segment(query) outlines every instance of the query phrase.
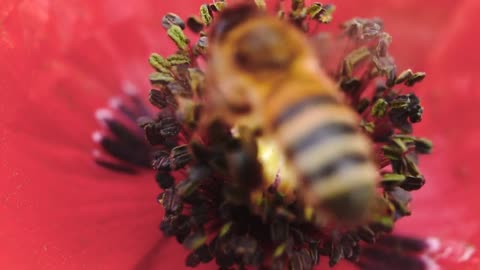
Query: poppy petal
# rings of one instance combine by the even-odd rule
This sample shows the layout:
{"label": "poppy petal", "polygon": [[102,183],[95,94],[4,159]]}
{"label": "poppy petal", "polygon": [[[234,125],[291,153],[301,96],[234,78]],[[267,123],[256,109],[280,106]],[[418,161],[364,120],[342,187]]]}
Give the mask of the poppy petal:
{"label": "poppy petal", "polygon": [[[0,57],[5,65],[0,66],[1,132],[0,138],[1,214],[3,220],[0,235],[5,248],[0,255],[0,267],[23,269],[79,269],[92,268],[147,269],[161,266],[166,269],[178,269],[183,266],[184,250],[171,239],[165,240],[157,229],[162,213],[154,201],[158,190],[151,174],[145,173],[138,178],[110,172],[95,165],[90,155],[93,145],[90,140],[90,133],[97,128],[93,115],[94,111],[122,89],[134,86],[141,90],[149,87],[145,78],[149,71],[145,60],[150,52],[172,49],[160,26],[161,12],[173,10],[184,16],[193,12],[201,1],[184,1],[168,5],[161,1],[125,1],[120,5],[115,1],[91,1],[55,3],[45,0],[17,1],[5,0],[0,8]],[[446,24],[450,5],[431,1],[422,1],[421,7],[410,1],[398,13],[396,9],[401,1],[370,1],[358,6],[356,1],[338,1],[339,10],[351,9],[338,17],[365,16],[392,14],[385,22],[400,22],[390,31],[399,42],[398,32],[412,38],[411,46],[423,52],[427,50],[423,41],[412,37],[431,32],[431,39],[438,39],[435,32]],[[428,16],[419,21],[408,22],[410,8],[418,8],[418,14],[426,13],[432,5],[438,6],[440,16]],[[406,57],[395,55],[407,64],[421,65],[421,58],[416,59],[403,51]],[[407,26],[428,25],[420,34],[412,35]]]}
{"label": "poppy petal", "polygon": [[[476,13],[480,8],[480,2],[473,0],[469,0],[459,6],[453,18],[441,35],[443,41],[429,53],[427,71],[428,77],[422,86],[421,95],[425,108],[424,121],[419,127],[419,133],[433,140],[434,146],[433,154],[423,158],[421,165],[426,176],[427,183],[424,189],[414,194],[414,215],[400,222],[398,229],[411,234],[433,235],[448,240],[462,241],[476,248],[480,247],[480,221],[475,207],[479,202],[478,191],[480,187],[475,171],[478,162],[480,127],[476,124],[478,120],[480,97],[478,92],[480,71],[478,64],[480,60],[475,40],[476,26],[480,21]],[[477,252],[462,269],[477,269],[480,265]],[[446,269],[459,269],[454,267]]]}

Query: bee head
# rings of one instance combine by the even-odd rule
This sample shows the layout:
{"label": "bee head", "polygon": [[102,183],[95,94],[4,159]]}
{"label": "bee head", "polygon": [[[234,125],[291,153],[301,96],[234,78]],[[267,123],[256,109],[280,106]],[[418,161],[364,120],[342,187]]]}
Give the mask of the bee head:
{"label": "bee head", "polygon": [[210,39],[214,40],[223,41],[228,33],[233,29],[239,25],[245,22],[250,18],[254,17],[261,13],[255,5],[251,4],[244,3],[233,7],[229,7],[225,9],[221,12],[219,17],[216,22],[212,27],[210,34]]}

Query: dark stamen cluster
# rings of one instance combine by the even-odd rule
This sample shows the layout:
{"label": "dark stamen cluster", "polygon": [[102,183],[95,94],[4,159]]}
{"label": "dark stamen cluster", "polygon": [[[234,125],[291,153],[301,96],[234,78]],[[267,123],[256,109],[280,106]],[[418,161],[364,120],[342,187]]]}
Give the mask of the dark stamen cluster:
{"label": "dark stamen cluster", "polygon": [[138,128],[136,122],[138,118],[150,114],[144,103],[136,93],[131,92],[126,94],[127,98],[115,97],[110,100],[110,108],[104,108],[97,110],[96,117],[103,127],[103,131],[96,131],[93,135],[93,140],[101,146],[101,150],[94,150],[94,156],[95,162],[99,165],[114,171],[122,172],[132,174],[138,173],[140,168],[147,169],[151,167],[151,158],[152,146],[146,142],[142,133]]}
{"label": "dark stamen cluster", "polygon": [[429,140],[411,135],[413,124],[421,121],[423,109],[417,96],[410,92],[406,92],[406,88],[414,85],[425,77],[425,73],[421,72],[414,73],[409,69],[397,75],[396,67],[392,57],[388,53],[388,48],[392,37],[383,31],[383,23],[377,19],[372,20],[355,18],[343,24],[344,34],[350,42],[348,49],[352,52],[347,54],[338,72],[331,72],[339,81],[341,88],[349,99],[352,107],[357,109],[363,120],[361,125],[366,133],[371,137],[377,148],[377,160],[381,169],[391,165],[391,171],[383,171],[383,179],[381,183],[384,190],[384,197],[395,211],[395,219],[411,214],[407,207],[411,199],[409,191],[420,189],[426,181],[416,165],[418,154],[426,154],[430,152],[432,146]]}
{"label": "dark stamen cluster", "polygon": [[[354,229],[322,228],[315,226],[300,203],[286,199],[277,189],[275,183],[265,191],[258,188],[262,178],[261,165],[256,157],[256,136],[237,138],[230,132],[231,128],[219,120],[199,131],[198,121],[202,111],[202,95],[205,90],[204,75],[198,64],[199,59],[208,61],[206,54],[208,43],[205,31],[213,22],[216,16],[228,4],[223,0],[201,6],[199,16],[189,17],[185,24],[180,17],[172,13],[166,14],[161,23],[179,50],[166,58],[153,53],[149,60],[155,71],[149,76],[154,89],[150,90],[149,101],[161,111],[155,117],[138,120],[149,142],[159,148],[153,155],[152,165],[157,172],[156,179],[163,191],[158,198],[166,212],[160,228],[166,235],[176,237],[177,241],[192,251],[186,259],[186,265],[193,266],[215,260],[222,270],[238,265],[240,270],[249,265],[274,269],[311,269],[318,263],[321,256],[328,256],[331,267],[342,259],[357,261],[361,253],[360,242],[375,243],[379,235],[390,231],[398,218],[409,215],[410,191],[419,189],[425,181],[417,166],[417,155],[428,153],[432,147],[429,141],[412,135],[412,124],[420,121],[423,109],[418,98],[405,90],[424,78],[425,74],[408,70],[397,75],[396,67],[388,51],[390,36],[384,32],[382,22],[376,19],[354,19],[343,24],[343,38],[348,45],[339,68],[330,71],[331,77],[338,82],[351,105],[362,117],[361,126],[375,144],[378,164],[382,169],[383,179],[379,186],[384,190],[377,198],[378,206],[369,222]],[[315,27],[331,20],[333,6],[316,3],[307,6],[302,0],[293,0],[290,8],[278,7],[278,16],[308,33]],[[187,29],[197,36],[193,43],[183,32]],[[264,1],[255,1],[260,9],[266,8]]]}

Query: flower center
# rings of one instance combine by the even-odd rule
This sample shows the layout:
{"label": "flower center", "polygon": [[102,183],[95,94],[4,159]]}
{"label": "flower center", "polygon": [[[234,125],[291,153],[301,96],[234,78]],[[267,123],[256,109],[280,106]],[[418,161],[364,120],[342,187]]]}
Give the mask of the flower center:
{"label": "flower center", "polygon": [[[98,117],[108,129],[113,138],[97,133],[94,137],[106,151],[118,160],[139,166],[153,166],[157,172],[156,180],[163,191],[157,199],[166,211],[160,227],[167,236],[175,236],[178,242],[191,250],[185,262],[189,267],[214,260],[223,269],[237,265],[241,268],[251,265],[283,270],[287,264],[293,269],[312,269],[319,261],[319,256],[328,256],[331,267],[342,259],[358,261],[361,251],[362,242],[373,243],[383,234],[391,231],[396,220],[411,214],[408,205],[411,199],[410,191],[420,189],[425,181],[416,164],[417,155],[428,153],[432,147],[428,140],[411,135],[413,124],[420,121],[423,109],[418,98],[407,90],[425,77],[424,73],[407,70],[398,75],[393,59],[387,52],[391,39],[383,30],[382,21],[356,18],[344,23],[342,36],[346,54],[340,55],[335,51],[324,51],[324,42],[335,42],[335,39],[327,39],[317,30],[332,19],[333,6],[317,4],[307,5],[301,0],[294,0],[290,9],[280,6],[275,20],[292,24],[302,30],[302,37],[314,47],[318,56],[327,55],[340,62],[322,61],[325,73],[336,82],[351,108],[361,119],[358,125],[364,135],[369,137],[374,145],[376,164],[382,177],[378,187],[381,193],[375,195],[367,219],[348,226],[314,212],[313,206],[305,206],[297,184],[299,180],[276,142],[253,132],[243,136],[234,134],[229,116],[250,111],[217,111],[206,121],[205,116],[217,99],[205,96],[211,86],[205,76],[223,86],[232,84],[217,74],[205,74],[201,67],[213,61],[205,52],[219,48],[208,44],[207,33],[213,24],[217,32],[232,31],[243,24],[244,16],[235,12],[250,12],[257,7],[227,8],[225,0],[202,5],[200,15],[189,18],[186,23],[172,12],[164,16],[163,23],[168,35],[178,48],[178,52],[166,57],[153,53],[149,60],[155,71],[149,76],[154,89],[150,90],[149,101],[160,111],[154,115],[145,114],[140,103],[134,102],[136,110],[129,110],[121,105],[116,106],[120,114],[132,120],[140,116],[149,115],[138,121],[151,147],[146,146],[133,131],[101,110]],[[339,171],[364,161],[354,156],[335,163],[332,170]],[[120,165],[97,158],[99,165],[122,171],[134,170],[130,165]],[[193,33],[199,33],[193,44],[183,31],[187,25]],[[222,20],[234,13],[235,25],[222,25]],[[265,1],[255,1],[263,17]],[[340,196],[333,196],[332,203],[345,202]],[[308,59],[309,70],[318,70],[310,65],[319,59]],[[153,150],[153,160],[148,159],[148,153]]]}

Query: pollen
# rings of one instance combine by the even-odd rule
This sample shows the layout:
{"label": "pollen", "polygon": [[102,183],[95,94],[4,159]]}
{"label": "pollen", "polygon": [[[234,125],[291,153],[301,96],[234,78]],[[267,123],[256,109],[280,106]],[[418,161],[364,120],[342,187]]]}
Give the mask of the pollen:
{"label": "pollen", "polygon": [[257,139],[258,151],[258,159],[262,165],[263,172],[264,186],[273,188],[290,200],[294,200],[295,195],[294,194],[298,181],[295,171],[290,164],[288,164],[285,156],[278,143],[274,139],[261,138]]}

